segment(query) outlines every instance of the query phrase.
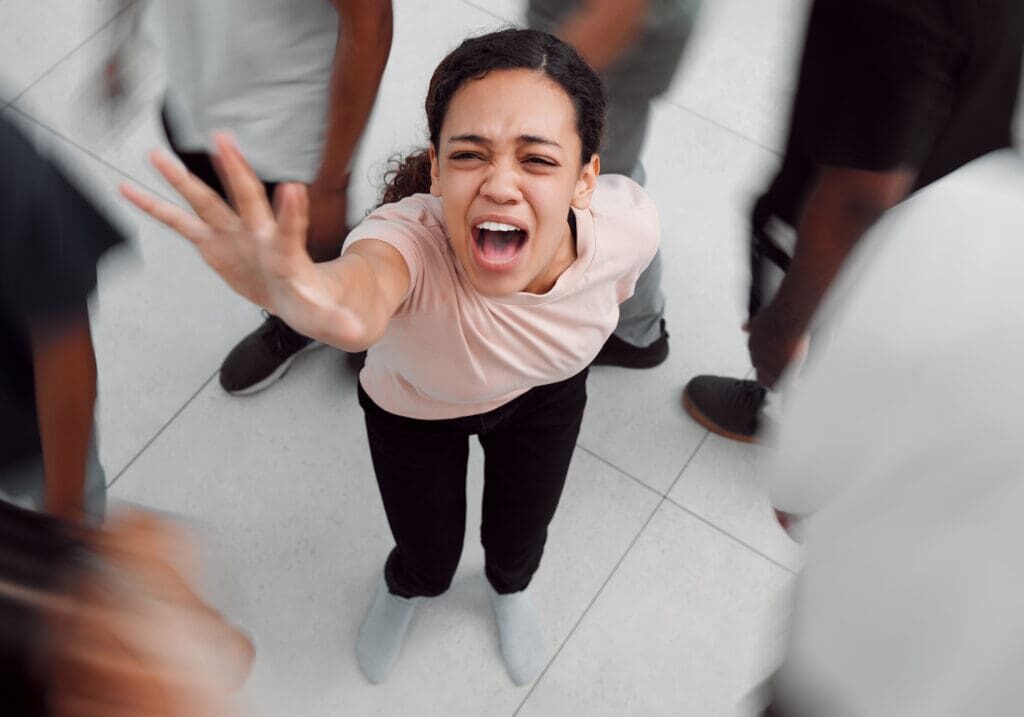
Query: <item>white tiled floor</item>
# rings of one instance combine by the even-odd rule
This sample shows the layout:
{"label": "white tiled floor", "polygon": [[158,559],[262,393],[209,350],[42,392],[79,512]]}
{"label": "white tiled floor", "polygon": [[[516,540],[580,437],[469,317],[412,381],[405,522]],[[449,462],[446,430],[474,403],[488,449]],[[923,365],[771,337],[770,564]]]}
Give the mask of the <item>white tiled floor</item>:
{"label": "white tiled floor", "polygon": [[[0,0],[0,63],[9,111],[37,128],[134,236],[134,251],[104,267],[93,319],[101,376],[100,449],[117,497],[176,513],[199,525],[219,566],[217,601],[256,637],[259,653],[255,673],[241,696],[250,715],[732,715],[748,691],[766,675],[779,648],[782,598],[801,557],[772,519],[758,474],[763,450],[712,438],[684,415],[678,398],[685,380],[701,372],[744,374],[749,368],[740,331],[746,210],[777,158],[792,85],[792,66],[805,15],[806,0],[715,0],[709,3],[684,69],[656,111],[644,159],[651,193],[661,208],[672,355],[652,371],[593,370],[587,419],[535,591],[547,624],[550,663],[535,685],[514,689],[504,672],[486,599],[477,537],[480,455],[473,455],[467,550],[454,588],[418,614],[398,668],[385,686],[371,687],[356,669],[352,640],[391,542],[370,467],[353,377],[338,353],[324,349],[303,357],[278,386],[248,399],[228,398],[214,379],[222,355],[259,320],[257,311],[229,293],[181,240],[122,206],[113,188],[126,178],[163,191],[143,157],[162,141],[155,112],[160,72],[146,68],[148,109],[113,137],[96,134],[81,101],[111,38],[115,0]],[[353,215],[372,204],[384,159],[423,140],[422,97],[435,61],[463,36],[517,20],[520,1],[404,0],[397,2],[394,50],[357,170]]]}

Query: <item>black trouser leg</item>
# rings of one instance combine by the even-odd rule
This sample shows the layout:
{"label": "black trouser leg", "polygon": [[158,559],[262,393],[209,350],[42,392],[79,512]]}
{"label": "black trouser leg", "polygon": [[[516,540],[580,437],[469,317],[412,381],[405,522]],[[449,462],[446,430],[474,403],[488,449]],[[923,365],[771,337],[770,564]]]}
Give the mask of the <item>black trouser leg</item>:
{"label": "black trouser leg", "polygon": [[465,531],[466,501],[466,470],[469,450],[468,431],[451,421],[420,421],[390,414],[374,404],[360,387],[359,392],[360,402],[364,409],[371,456],[385,510],[396,545],[385,564],[385,575],[390,592],[403,597],[436,596],[446,591],[455,573],[461,554]]}
{"label": "black trouser leg", "polygon": [[[227,193],[216,171],[215,166],[209,154],[202,152],[192,152],[181,149],[178,145],[166,117],[166,110],[161,110],[161,122],[170,147],[189,171],[209,186],[225,200],[230,201]],[[277,186],[276,182],[263,181],[263,185],[268,197],[272,201]]]}
{"label": "black trouser leg", "polygon": [[540,563],[547,537],[547,529],[560,499],[580,428],[586,400],[586,369],[581,374],[561,383],[535,388],[518,402],[496,427],[481,432],[480,440],[485,452],[485,475],[481,535],[486,557],[486,575],[493,588],[502,595],[526,589]]}

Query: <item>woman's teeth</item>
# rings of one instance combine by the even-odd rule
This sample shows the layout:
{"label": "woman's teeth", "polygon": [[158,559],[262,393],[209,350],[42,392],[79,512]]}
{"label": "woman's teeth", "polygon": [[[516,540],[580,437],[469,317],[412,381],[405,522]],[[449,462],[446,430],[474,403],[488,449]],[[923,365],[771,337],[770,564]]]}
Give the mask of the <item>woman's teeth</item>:
{"label": "woman's teeth", "polygon": [[483,222],[477,225],[477,229],[493,231],[502,231],[506,232],[511,231],[520,231],[520,229],[516,226],[499,222],[487,221],[488,222]]}

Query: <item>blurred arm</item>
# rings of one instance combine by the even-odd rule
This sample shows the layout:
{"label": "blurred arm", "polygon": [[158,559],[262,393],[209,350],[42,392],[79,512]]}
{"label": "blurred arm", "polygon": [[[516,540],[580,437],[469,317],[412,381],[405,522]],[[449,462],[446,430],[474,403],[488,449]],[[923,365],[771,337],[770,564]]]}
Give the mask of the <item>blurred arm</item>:
{"label": "blurred arm", "polygon": [[575,48],[593,69],[599,72],[605,71],[629,49],[642,29],[650,0],[586,0],[577,10],[568,16],[554,34]]}
{"label": "blurred arm", "polygon": [[331,0],[339,15],[339,33],[333,61],[325,141],[319,170],[309,189],[310,219],[307,241],[307,249],[314,261],[327,261],[338,257],[347,229],[347,192],[350,168],[356,148],[372,110],[391,46],[393,18],[391,0]]}
{"label": "blurred arm", "polygon": [[317,180],[343,190],[347,186],[349,167],[356,147],[372,110],[391,47],[393,28],[392,3],[388,0],[331,0],[340,16],[338,41],[333,62],[326,140]]}
{"label": "blurred arm", "polygon": [[34,321],[30,329],[38,420],[43,452],[46,485],[45,506],[47,512],[66,519],[79,519],[83,506],[83,492],[88,446],[93,427],[96,392],[96,365],[89,325],[87,308],[85,304],[69,315],[53,321]]}
{"label": "blurred arm", "polygon": [[795,335],[801,335],[806,331],[817,308],[851,251],[867,230],[887,211],[907,196],[916,177],[916,170],[908,169],[879,172],[825,166],[806,203],[798,229],[793,261],[770,308],[786,319]]}

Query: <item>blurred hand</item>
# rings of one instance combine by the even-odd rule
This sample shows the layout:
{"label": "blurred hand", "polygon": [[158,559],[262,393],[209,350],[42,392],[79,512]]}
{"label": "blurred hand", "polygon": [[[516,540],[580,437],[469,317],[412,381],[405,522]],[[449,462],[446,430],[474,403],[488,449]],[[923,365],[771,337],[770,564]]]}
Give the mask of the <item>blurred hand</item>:
{"label": "blurred hand", "polygon": [[236,714],[229,695],[247,678],[254,656],[252,642],[192,592],[199,566],[191,539],[168,522],[138,511],[114,518],[88,540],[98,560],[79,577],[63,607],[54,611],[49,701],[55,717],[223,717]]}
{"label": "blurred hand", "polygon": [[195,211],[195,215],[169,202],[159,200],[129,185],[121,185],[122,194],[141,209],[183,236],[198,248],[204,260],[240,295],[276,314],[287,315],[289,307],[301,302],[303,292],[302,279],[312,267],[306,246],[309,211],[306,190],[302,185],[287,184],[277,187],[277,215],[271,208],[261,182],[228,135],[215,136],[217,170],[237,211],[227,204],[209,187],[164,153],[156,150],[151,156],[153,165]]}
{"label": "blurred hand", "polygon": [[308,195],[309,209],[308,250],[314,261],[324,261],[336,258],[340,255],[343,242],[348,233],[347,214],[347,181],[341,186],[318,178],[309,186]]}

